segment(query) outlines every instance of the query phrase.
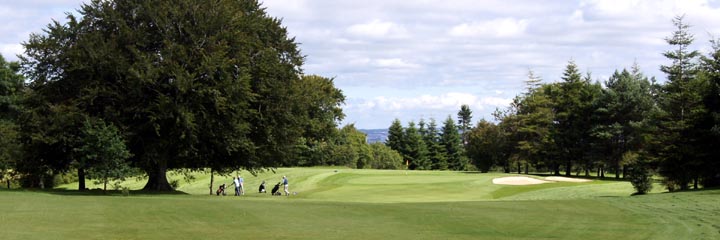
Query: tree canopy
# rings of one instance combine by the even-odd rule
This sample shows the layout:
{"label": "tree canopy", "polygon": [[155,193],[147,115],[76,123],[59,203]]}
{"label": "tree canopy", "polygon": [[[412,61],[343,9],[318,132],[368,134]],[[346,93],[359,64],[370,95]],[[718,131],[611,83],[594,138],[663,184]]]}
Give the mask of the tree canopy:
{"label": "tree canopy", "polygon": [[164,173],[169,169],[182,168],[198,169],[208,167],[218,171],[242,168],[254,170],[291,164],[294,146],[300,137],[307,135],[318,138],[330,127],[335,127],[342,114],[338,107],[345,100],[341,92],[333,87],[331,81],[315,76],[302,77],[302,65],[304,61],[297,44],[277,18],[269,17],[258,1],[249,0],[237,1],[152,1],[138,0],[106,1],[94,0],[78,9],[79,16],[68,14],[66,25],[55,22],[47,26],[43,34],[33,34],[24,45],[26,49],[22,62],[31,81],[30,86],[38,98],[54,106],[76,107],[79,114],[103,119],[121,130],[132,155],[130,162],[150,175],[146,190],[171,190]]}

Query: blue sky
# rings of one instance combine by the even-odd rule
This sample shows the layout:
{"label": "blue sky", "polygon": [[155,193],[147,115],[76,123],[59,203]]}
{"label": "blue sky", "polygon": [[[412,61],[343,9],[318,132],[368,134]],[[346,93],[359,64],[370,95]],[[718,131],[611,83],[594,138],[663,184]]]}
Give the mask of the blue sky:
{"label": "blue sky", "polygon": [[[454,119],[461,104],[468,104],[473,112],[473,121],[490,118],[494,109],[506,107],[513,97],[523,91],[523,83],[530,68],[546,82],[557,82],[568,61],[573,59],[583,72],[591,72],[594,79],[604,82],[615,69],[629,68],[636,61],[647,76],[654,76],[661,82],[666,78],[658,71],[660,64],[670,64],[661,54],[671,48],[663,40],[674,31],[671,18],[684,13],[696,40],[692,48],[708,53],[711,35],[720,36],[720,2],[707,0],[664,1],[616,0],[545,1],[423,0],[410,1],[402,0],[265,0],[264,4],[270,15],[283,19],[283,24],[296,39],[307,58],[304,73],[334,77],[336,86],[342,89],[347,98],[344,110],[347,116],[342,124],[354,123],[357,128],[387,128],[393,119],[398,118],[404,123],[432,118],[441,123],[450,114]],[[78,8],[81,0],[25,0],[0,3],[0,53],[9,60],[16,60],[15,54],[23,53],[21,43],[33,32],[38,32],[53,19],[62,21],[65,13]]]}

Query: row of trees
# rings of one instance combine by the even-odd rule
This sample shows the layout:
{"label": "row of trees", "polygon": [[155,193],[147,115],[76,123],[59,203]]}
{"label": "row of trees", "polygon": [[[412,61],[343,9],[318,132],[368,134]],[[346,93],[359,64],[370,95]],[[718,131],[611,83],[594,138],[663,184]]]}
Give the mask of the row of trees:
{"label": "row of trees", "polygon": [[670,189],[687,189],[691,185],[696,188],[701,184],[707,187],[720,185],[720,152],[717,147],[720,143],[720,46],[717,41],[711,41],[713,51],[703,57],[699,52],[689,50],[693,39],[681,16],[674,19],[676,30],[666,41],[674,48],[664,54],[672,63],[660,67],[669,77],[663,85],[644,76],[636,64],[629,70],[616,71],[605,83],[593,82],[590,74],[582,75],[573,61],[568,64],[559,82],[543,84],[531,71],[527,83],[527,90],[516,97],[509,108],[495,113],[496,123],[481,120],[468,134],[468,153],[483,172],[494,166],[499,166],[508,172],[512,169],[528,172],[531,167],[537,170],[569,175],[573,172],[589,174],[590,170],[596,170],[599,176],[604,176],[606,171],[612,171],[618,179],[630,170],[638,175],[648,176],[647,170],[656,170],[664,177],[666,186]]}
{"label": "row of trees", "polygon": [[399,153],[382,143],[376,143],[368,144],[367,139],[367,135],[357,129],[352,124],[343,127],[325,141],[316,141],[310,144],[306,144],[298,145],[301,149],[298,159],[297,165],[302,166],[343,166],[361,169],[365,168],[380,169],[401,169],[403,160]]}
{"label": "row of trees", "polygon": [[398,152],[399,152],[407,165],[408,169],[417,170],[467,170],[471,167],[465,154],[461,132],[458,127],[463,128],[464,124],[471,122],[471,111],[467,105],[463,105],[459,114],[459,126],[456,126],[454,121],[450,116],[445,120],[443,126],[438,130],[436,120],[431,118],[428,124],[423,118],[417,125],[412,121],[409,122],[407,127],[403,127],[401,122],[396,118],[388,130],[388,138],[385,145]]}
{"label": "row of trees", "polygon": [[[121,175],[116,171],[99,171],[105,169],[139,168],[148,175],[147,190],[171,190],[165,174],[170,169],[210,170],[214,173],[227,173],[239,169],[255,171],[273,167],[297,165],[304,154],[307,162],[317,162],[312,154],[302,151],[333,140],[338,133],[337,124],[344,116],[340,107],[345,97],[329,78],[304,74],[301,69],[305,58],[278,19],[268,16],[257,0],[187,1],[152,1],[140,0],[106,1],[94,0],[78,9],[79,16],[67,14],[67,23],[52,22],[41,34],[32,34],[24,45],[25,51],[19,64],[0,61],[0,110],[2,114],[0,120],[0,165],[3,175],[22,176],[24,186],[43,187],[53,174],[76,170],[82,185],[86,174]],[[22,75],[29,79],[25,85]]]}

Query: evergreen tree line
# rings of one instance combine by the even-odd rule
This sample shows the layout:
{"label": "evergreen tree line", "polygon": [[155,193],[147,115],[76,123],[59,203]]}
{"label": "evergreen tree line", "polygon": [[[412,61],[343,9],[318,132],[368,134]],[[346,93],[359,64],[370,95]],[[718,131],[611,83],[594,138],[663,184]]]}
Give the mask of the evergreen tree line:
{"label": "evergreen tree line", "polygon": [[676,30],[666,40],[672,49],[663,54],[670,62],[660,67],[667,76],[667,81],[661,84],[645,76],[636,64],[629,69],[617,70],[604,82],[593,82],[590,73],[583,75],[573,61],[569,62],[560,80],[553,83],[544,83],[531,70],[526,81],[526,90],[515,98],[509,107],[494,114],[495,122],[482,120],[468,132],[467,154],[482,172],[497,166],[507,172],[515,171],[519,173],[533,171],[582,175],[589,176],[591,171],[601,177],[610,172],[618,179],[630,173],[643,178],[639,182],[645,182],[654,171],[664,178],[663,183],[669,190],[716,186],[720,185],[720,121],[720,45],[717,39],[710,41],[712,51],[705,55],[690,49],[694,37],[688,33],[689,26],[683,22],[683,17],[678,17],[673,20]]}
{"label": "evergreen tree line", "polygon": [[[463,143],[460,131],[450,115],[448,116],[439,130],[435,119],[430,119],[429,123],[422,118],[417,125],[412,120],[408,123],[407,127],[403,127],[399,119],[394,120],[388,130],[388,137],[385,144],[390,148],[398,152],[402,157],[403,163],[406,164],[407,169],[416,170],[454,170],[458,171],[471,170],[474,168],[469,163],[464,150]],[[471,117],[471,113],[467,105],[463,105],[461,112],[465,118],[461,117],[460,129],[463,122],[470,122]]]}

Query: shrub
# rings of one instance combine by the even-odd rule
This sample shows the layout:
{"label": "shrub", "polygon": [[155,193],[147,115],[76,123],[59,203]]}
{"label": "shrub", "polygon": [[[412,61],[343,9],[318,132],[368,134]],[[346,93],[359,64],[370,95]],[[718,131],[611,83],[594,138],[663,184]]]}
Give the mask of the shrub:
{"label": "shrub", "polygon": [[669,192],[673,192],[680,189],[680,188],[679,184],[675,181],[669,178],[665,177],[664,179],[663,177],[662,184],[666,187]]}
{"label": "shrub", "polygon": [[653,180],[647,166],[641,163],[635,163],[629,166],[630,170],[629,175],[631,184],[632,184],[636,191],[636,194],[644,194],[648,192],[652,189],[652,184]]}

